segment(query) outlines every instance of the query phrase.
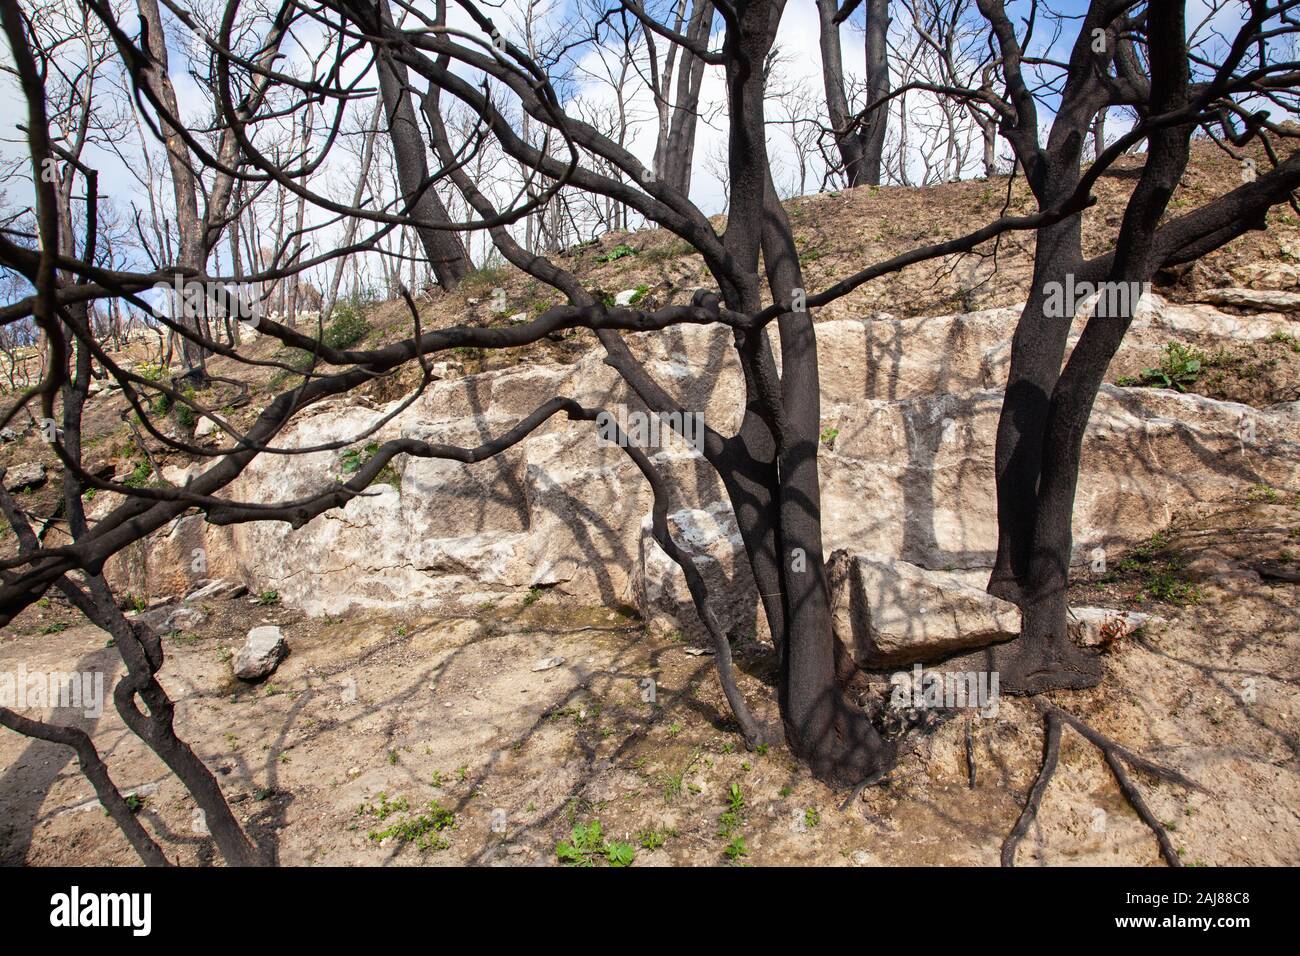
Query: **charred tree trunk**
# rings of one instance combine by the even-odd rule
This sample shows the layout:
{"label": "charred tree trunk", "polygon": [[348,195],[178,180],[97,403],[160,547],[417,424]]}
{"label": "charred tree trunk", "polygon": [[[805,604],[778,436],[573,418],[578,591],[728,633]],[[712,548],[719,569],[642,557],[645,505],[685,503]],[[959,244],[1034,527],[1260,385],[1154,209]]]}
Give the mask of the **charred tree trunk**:
{"label": "charred tree trunk", "polygon": [[841,165],[848,186],[853,187],[865,182],[863,176],[864,132],[853,126],[853,118],[850,113],[845,85],[837,0],[817,0],[819,24],[819,41],[822,63],[822,72],[828,117],[833,128]]}
{"label": "charred tree trunk", "polygon": [[[1023,613],[1022,638],[998,649],[1002,689],[1014,693],[1037,693],[1051,689],[1089,687],[1101,681],[1101,667],[1094,657],[1074,646],[1067,635],[1068,587],[1073,545],[1071,524],[1084,436],[1098,390],[1132,320],[1138,296],[1130,294],[1150,279],[1157,265],[1152,250],[1156,227],[1187,164],[1194,122],[1158,127],[1149,134],[1147,163],[1126,208],[1113,256],[1105,273],[1091,274],[1081,255],[1080,215],[1039,231],[1031,296],[1013,338],[1010,376],[999,423],[996,457],[999,528],[998,554],[988,590],[1019,604]],[[1174,113],[1187,105],[1189,74],[1182,4],[1169,4],[1150,12],[1151,50],[1150,112],[1154,114]],[[1132,284],[1121,299],[1128,307],[1118,316],[1098,305],[1061,370],[1075,303],[1066,303],[1065,316],[1047,317],[1044,306],[1053,282],[1064,285],[1071,273],[1076,280]],[[1097,106],[1082,108],[1072,130],[1058,137],[1054,126],[1047,186],[1039,199],[1047,205],[1061,201],[1077,186],[1079,161]]]}
{"label": "charred tree trunk", "polygon": [[[689,195],[701,88],[706,62],[686,48],[680,48],[672,111],[666,135],[656,147],[656,167],[665,183],[683,195]],[[710,0],[695,0],[685,34],[698,45],[704,46],[708,44],[715,8]]]}
{"label": "charred tree trunk", "polygon": [[[471,264],[457,232],[445,227],[451,220],[429,177],[426,144],[418,123],[406,67],[398,62],[386,51],[381,51],[376,58],[387,128],[391,141],[403,197],[416,224],[415,228],[437,281],[447,290],[453,290],[471,269]],[[391,18],[385,1],[379,5],[379,14],[385,24],[391,27]]]}
{"label": "charred tree trunk", "polygon": [[[760,584],[775,571],[781,603],[765,602],[765,610],[780,656],[778,699],[788,745],[820,779],[853,786],[887,766],[893,755],[862,710],[850,703],[838,678],[827,577],[822,552],[819,473],[817,460],[820,406],[816,340],[810,315],[804,311],[783,314],[778,321],[783,370],[779,382],[765,333],[755,333],[740,345],[750,395],[739,447],[758,459],[739,482],[733,475],[728,487],[739,487],[743,496],[732,500],[737,516],[753,516],[741,525]],[[763,64],[771,48],[784,3],[770,0],[745,7],[727,64],[728,99],[731,106],[730,145],[731,208],[724,242],[743,270],[757,269],[760,249],[770,290],[776,300],[789,302],[802,281],[792,234],[771,180],[765,141]],[[731,306],[750,311],[759,305],[757,283],[727,291]],[[775,518],[774,536],[767,529]]]}
{"label": "charred tree trunk", "polygon": [[[868,105],[880,102],[890,92],[891,86],[888,57],[889,0],[866,0],[866,96]],[[862,184],[880,185],[882,159],[889,112],[887,106],[883,105],[867,117],[863,143]]]}

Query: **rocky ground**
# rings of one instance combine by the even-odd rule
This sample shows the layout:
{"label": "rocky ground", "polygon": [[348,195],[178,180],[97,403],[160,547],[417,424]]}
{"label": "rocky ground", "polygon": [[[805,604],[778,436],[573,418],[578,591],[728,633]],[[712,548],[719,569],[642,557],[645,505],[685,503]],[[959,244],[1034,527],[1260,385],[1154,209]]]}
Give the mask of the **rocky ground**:
{"label": "rocky ground", "polygon": [[[582,855],[602,866],[619,842],[634,846],[634,864],[994,864],[1038,770],[1043,732],[1030,704],[1003,697],[994,717],[954,713],[908,740],[911,750],[887,780],[850,804],[800,770],[781,746],[747,753],[727,718],[709,658],[676,635],[656,635],[617,610],[576,607],[555,593],[525,592],[459,619],[363,613],[319,619],[245,595],[206,598],[166,640],[165,685],[178,701],[178,729],[217,773],[240,818],[287,863],[558,865],[557,845],[598,819],[606,851]],[[1134,776],[1186,864],[1280,865],[1300,862],[1300,774],[1295,727],[1300,700],[1300,618],[1293,585],[1261,578],[1251,565],[1295,550],[1300,500],[1257,497],[1203,504],[1116,567],[1076,584],[1073,603],[1142,610],[1162,619],[1107,649],[1105,683],[1095,691],[1053,695],[1055,701],[1119,742],[1189,776],[1204,789],[1195,790]],[[41,864],[131,864],[135,858],[62,748],[4,733],[0,745],[0,860]],[[1021,864],[1158,864],[1156,841],[1122,798],[1097,749],[1067,729],[1059,768],[1017,861]],[[90,730],[122,787],[141,795],[139,812],[172,856],[191,863],[214,859],[211,842],[193,832],[194,806],[182,789],[109,708],[97,721],[63,713]],[[0,670],[121,668],[101,633],[73,624],[70,611],[56,604],[30,611],[0,642]],[[233,678],[231,656],[254,623],[281,626],[292,652],[267,681],[250,686]],[[738,649],[743,686],[761,715],[772,721],[770,653],[753,642]],[[433,830],[431,801],[454,816],[454,824]],[[970,785],[965,739],[969,724],[976,775]],[[1169,568],[1182,592],[1159,587]]]}
{"label": "rocky ground", "polygon": [[[679,573],[644,531],[649,495],[619,449],[596,446],[589,427],[554,422],[490,464],[398,460],[366,496],[292,534],[283,523],[216,530],[191,514],[114,559],[106,569],[120,597],[167,636],[162,680],[178,704],[178,729],[218,776],[237,813],[283,864],[709,864],[994,864],[1038,771],[1044,739],[1033,705],[1004,697],[986,716],[963,711],[903,715],[905,756],[885,781],[850,801],[809,778],[778,744],[748,753],[731,725]],[[1168,276],[1132,328],[1093,410],[1076,505],[1073,608],[1095,608],[1079,639],[1103,646],[1107,678],[1098,689],[1052,699],[1119,743],[1187,775],[1199,788],[1134,778],[1186,864],[1300,863],[1300,751],[1295,731],[1300,675],[1300,321],[1300,219],[1279,210],[1266,233],[1247,235],[1191,270]],[[1006,611],[981,592],[995,539],[991,459],[997,408],[1030,251],[1010,236],[990,259],[906,271],[818,315],[823,411],[821,460],[826,549],[847,549],[876,567],[865,619],[836,618],[841,635],[866,621],[889,639],[864,649],[879,665],[871,700],[887,692],[892,669],[972,645],[976,618],[1004,631]],[[508,355],[443,355],[434,385],[372,439],[412,436],[471,445],[505,429],[553,393],[604,406],[628,399],[585,335],[575,332]],[[3,732],[0,736],[0,863],[134,863],[65,749]],[[864,188],[790,203],[810,279],[827,278],[935,234],[924,211],[944,205],[948,235],[986,221],[1008,201],[1006,181],[910,190]],[[752,708],[774,723],[773,664],[722,490],[688,448],[671,446],[659,458],[679,489],[669,523],[710,579]],[[1022,864],[1159,863],[1155,839],[1120,794],[1098,749],[1067,728],[1058,771],[1017,860]],[[186,793],[108,706],[99,716],[62,707],[56,718],[84,726],[168,853],[189,864],[216,858]],[[592,287],[658,304],[681,301],[701,279],[699,258],[662,233],[634,233],[570,251],[569,259]],[[738,407],[739,381],[724,335],[689,329],[629,338],[632,348],[679,399],[725,433]],[[53,594],[0,631],[0,671],[122,671],[116,651]],[[87,404],[86,458],[96,472],[127,482],[177,481],[202,463],[151,444],[145,455],[118,392],[103,388]],[[543,291],[505,270],[483,269],[457,295],[426,299],[424,323],[510,322],[548,307]],[[257,463],[230,490],[245,501],[293,499],[339,479],[369,454],[368,446]],[[390,376],[347,402],[321,403],[282,437],[311,445],[357,434],[410,392],[410,377]],[[20,428],[0,444],[7,485],[33,515],[54,515],[59,495],[55,462],[34,432]],[[235,369],[219,359],[212,370],[247,384],[218,383],[200,397],[232,424],[246,423],[270,394],[297,380],[292,368]],[[1175,199],[1174,212],[1234,185],[1237,165],[1205,146]],[[1103,248],[1138,159],[1103,180],[1087,225],[1090,244]],[[922,586],[946,607],[972,605],[951,627],[884,626],[885,610],[913,606]],[[390,341],[408,331],[402,305],[389,302],[365,310],[364,345]],[[166,428],[216,447],[220,430],[171,409],[157,413]],[[300,361],[263,339],[247,346],[257,358]],[[112,510],[117,497],[104,491],[88,501],[92,521]],[[1110,628],[1111,614],[1147,615],[1138,631]],[[157,358],[139,341],[119,356],[143,366]],[[509,314],[492,313],[485,296],[505,288]],[[260,653],[240,652],[251,629],[265,627]]]}

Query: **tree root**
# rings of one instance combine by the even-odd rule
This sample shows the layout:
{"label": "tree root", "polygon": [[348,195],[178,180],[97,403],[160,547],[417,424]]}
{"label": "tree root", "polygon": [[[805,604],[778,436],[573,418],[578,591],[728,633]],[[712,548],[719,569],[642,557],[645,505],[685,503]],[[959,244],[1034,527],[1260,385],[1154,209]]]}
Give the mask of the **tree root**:
{"label": "tree root", "polygon": [[1045,715],[1045,737],[1043,761],[1037,778],[1025,806],[1001,848],[1001,865],[1005,867],[1014,866],[1016,848],[1036,817],[1048,783],[1058,764],[1061,735],[1061,718],[1053,712]]}
{"label": "tree root", "polygon": [[1037,815],[1048,784],[1057,766],[1063,725],[1068,724],[1101,751],[1123,795],[1141,819],[1155,834],[1163,859],[1172,867],[1182,867],[1181,862],[1170,841],[1166,830],[1154,816],[1125,768],[1124,764],[1162,780],[1200,791],[1202,787],[1179,772],[1155,763],[1125,748],[1088,725],[1076,716],[1046,701],[1036,700],[1035,704],[1043,716],[1045,725],[1044,757],[1039,773],[1025,806],[1001,848],[1001,866],[1014,867],[1016,849]]}
{"label": "tree root", "polygon": [[892,768],[888,767],[878,770],[867,777],[858,784],[841,804],[839,808],[840,812],[845,811],[869,787],[882,782]]}
{"label": "tree root", "polygon": [[973,735],[972,728],[974,719],[968,715],[965,724],[965,756],[967,771],[968,785],[970,789],[974,789],[976,785],[976,768]]}

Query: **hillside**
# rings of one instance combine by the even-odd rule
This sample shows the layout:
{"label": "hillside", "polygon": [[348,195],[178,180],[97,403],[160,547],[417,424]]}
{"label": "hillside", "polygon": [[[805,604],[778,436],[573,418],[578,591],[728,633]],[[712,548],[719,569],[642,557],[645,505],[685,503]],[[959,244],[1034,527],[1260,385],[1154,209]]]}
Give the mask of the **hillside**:
{"label": "hillside", "polygon": [[[907,737],[906,755],[886,782],[850,802],[815,780],[778,745],[748,754],[731,724],[680,577],[644,533],[645,485],[618,452],[592,448],[589,428],[556,421],[492,464],[400,461],[370,495],[293,533],[284,523],[218,530],[189,515],[109,564],[119,594],[165,634],[164,682],[178,703],[178,728],[219,776],[243,823],[275,843],[281,863],[552,864],[575,828],[599,819],[606,834],[635,845],[635,864],[992,864],[1034,781],[1042,751],[1041,724],[1030,702],[1006,699],[988,718],[948,712]],[[1279,209],[1266,232],[1246,235],[1179,276],[1165,276],[1112,366],[1089,427],[1077,509],[1073,608],[1148,615],[1138,630],[1106,635],[1102,687],[1052,698],[1119,742],[1190,775],[1199,791],[1142,779],[1142,789],[1185,863],[1288,864],[1300,859],[1300,744],[1293,733],[1300,683],[1300,615],[1295,584],[1271,571],[1296,567],[1300,521],[1300,215]],[[1009,343],[1029,272],[1028,237],[1007,235],[983,259],[918,266],[870,285],[818,313],[824,433],[821,457],[827,548],[859,549],[981,588],[990,564],[992,440]],[[438,382],[370,441],[406,435],[460,442],[501,430],[553,393],[610,403],[627,397],[583,330],[506,353],[437,355]],[[920,189],[864,188],[788,203],[811,288],[926,241],[958,235],[996,217],[1006,201],[1006,179]],[[135,859],[61,748],[0,734],[0,861],[130,863]],[[1019,863],[1158,863],[1155,841],[1121,796],[1097,751],[1068,731],[1060,767]],[[736,559],[734,525],[716,482],[675,446],[664,463],[687,493],[670,518],[719,592],[744,691],[764,719],[775,720],[772,649],[754,618],[754,584]],[[705,279],[699,257],[659,230],[609,235],[564,257],[590,287],[609,295],[637,289],[649,306],[684,302]],[[211,859],[211,844],[191,837],[192,806],[183,789],[109,708],[99,717],[59,712],[92,734],[168,849],[190,863]],[[634,351],[719,429],[736,413],[740,384],[724,332],[697,329],[629,336]],[[53,593],[0,633],[0,667],[122,671],[114,650]],[[86,460],[121,481],[179,480],[202,463],[137,442],[120,393],[104,389],[87,404]],[[454,294],[421,298],[423,326],[508,322],[554,304],[555,294],[510,269],[480,269]],[[307,412],[283,437],[291,445],[356,433],[412,391],[410,369]],[[286,498],[340,477],[363,448],[256,463],[232,491],[250,501]],[[219,380],[200,397],[242,424],[297,375],[216,359],[209,369]],[[247,629],[280,626],[291,654],[264,683],[238,681],[230,662]],[[1236,186],[1240,166],[1209,144],[1199,144],[1172,213]],[[1090,250],[1105,250],[1141,159],[1132,157],[1102,181],[1084,226]],[[410,334],[403,302],[348,303],[351,332],[368,346]],[[0,445],[0,467],[56,463],[32,431]],[[432,800],[456,822],[422,844],[405,836]],[[57,480],[19,493],[29,512],[57,515]],[[260,360],[302,361],[261,337],[247,351]],[[172,410],[163,420],[188,437],[198,423]],[[138,341],[121,358],[141,364],[157,359]],[[187,557],[204,547],[211,566],[197,576]],[[112,494],[91,499],[92,518],[112,509]],[[489,305],[495,288],[506,290],[503,314]],[[1018,184],[1009,210],[1028,211]]]}

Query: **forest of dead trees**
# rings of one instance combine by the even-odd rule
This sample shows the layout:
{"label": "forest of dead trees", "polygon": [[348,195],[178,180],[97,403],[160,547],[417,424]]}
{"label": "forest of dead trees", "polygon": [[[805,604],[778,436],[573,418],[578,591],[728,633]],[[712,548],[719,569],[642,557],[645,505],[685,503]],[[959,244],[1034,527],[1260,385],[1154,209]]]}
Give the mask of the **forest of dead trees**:
{"label": "forest of dead trees", "polygon": [[[31,424],[61,462],[61,511],[53,525],[0,487],[0,503],[16,544],[0,563],[0,623],[56,590],[114,640],[128,671],[112,692],[117,713],[187,787],[228,864],[273,862],[232,814],[214,775],[174,728],[160,636],[128,614],[102,574],[106,560],[188,512],[218,524],[281,520],[297,527],[361,494],[397,455],[479,462],[510,449],[555,415],[594,425],[602,409],[547,394],[511,429],[468,448],[404,438],[383,442],[351,478],[294,501],[239,501],[230,486],[257,457],[304,453],[277,442],[303,410],[406,368],[420,370],[412,401],[434,380],[430,364],[450,349],[520,349],[565,329],[590,329],[607,361],[648,410],[681,419],[687,413],[629,348],[624,334],[692,324],[727,328],[744,376],[744,412],[734,433],[705,428],[700,455],[720,479],[739,525],[777,663],[780,727],[760,723],[739,687],[705,580],[669,533],[665,515],[684,493],[642,448],[625,448],[654,494],[653,536],[681,569],[715,652],[716,674],[746,746],[781,743],[818,778],[849,791],[877,781],[894,766],[897,745],[854,699],[855,666],[832,635],[820,505],[817,311],[858,288],[913,266],[995,254],[1002,237],[1032,237],[1033,279],[1015,335],[996,441],[997,557],[987,590],[1021,608],[1022,636],[992,652],[1005,694],[1095,687],[1103,671],[1065,632],[1073,511],[1084,431],[1102,381],[1134,315],[1094,314],[1075,343],[1047,303],[1063,283],[1140,284],[1199,259],[1264,223],[1300,183],[1293,118],[1300,82],[1298,0],[1217,0],[1211,4],[1090,0],[1055,9],[1039,0],[581,0],[573,4],[526,0],[501,7],[449,0],[0,0],[15,108],[3,170],[0,345],[8,364],[1,426]],[[1033,212],[992,211],[978,229],[949,235],[936,209],[932,237],[882,261],[859,261],[829,284],[807,284],[783,201],[797,195],[855,188],[924,186],[972,177],[1028,187]],[[649,309],[617,304],[566,268],[563,252],[612,231],[666,229],[702,258],[707,274],[690,303]],[[81,422],[93,382],[118,387],[144,438],[204,463],[190,484],[128,486],[85,468]],[[560,303],[520,322],[422,322],[421,313],[483,266],[508,266],[554,291]],[[109,769],[85,734],[0,709],[5,727],[72,747],[102,803],[147,864],[167,860],[114,786]],[[205,401],[212,358],[293,373],[246,428]],[[1142,157],[1111,248],[1086,251],[1080,225],[1100,176],[1131,155]],[[1169,205],[1197,139],[1244,161],[1240,185],[1192,209]],[[404,300],[410,328],[388,343],[359,349],[321,334],[340,310],[388,299]],[[157,397],[219,423],[223,438],[214,448],[165,429],[155,411]],[[247,328],[310,357],[299,367],[250,355]],[[118,361],[131,337],[148,340],[161,375]],[[93,489],[123,496],[106,517],[87,519],[84,494]],[[158,288],[201,287],[203,308],[181,311]],[[1071,715],[1044,703],[1050,750]],[[1143,760],[1097,735],[1108,757]],[[345,448],[363,435],[307,450]]]}

